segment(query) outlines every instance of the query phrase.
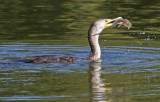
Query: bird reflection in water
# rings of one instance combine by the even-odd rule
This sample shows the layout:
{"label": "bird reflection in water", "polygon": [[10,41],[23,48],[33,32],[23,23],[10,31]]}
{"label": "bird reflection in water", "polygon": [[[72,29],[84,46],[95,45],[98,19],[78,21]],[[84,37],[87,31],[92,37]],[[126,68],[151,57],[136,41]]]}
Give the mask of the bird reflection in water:
{"label": "bird reflection in water", "polygon": [[112,100],[110,100],[107,96],[107,92],[108,94],[110,93],[112,89],[111,88],[107,88],[106,89],[105,84],[109,84],[111,83],[106,83],[102,82],[105,80],[101,78],[101,63],[91,62],[89,68],[90,66],[90,86],[92,94],[92,102],[112,102]]}

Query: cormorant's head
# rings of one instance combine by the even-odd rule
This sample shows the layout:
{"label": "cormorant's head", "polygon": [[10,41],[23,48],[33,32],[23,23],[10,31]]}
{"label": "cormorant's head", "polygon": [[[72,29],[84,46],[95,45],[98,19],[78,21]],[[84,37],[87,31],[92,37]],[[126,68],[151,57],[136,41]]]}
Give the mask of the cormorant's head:
{"label": "cormorant's head", "polygon": [[93,24],[95,27],[102,29],[111,27],[113,23],[115,20],[116,19],[111,19],[102,18],[95,20]]}
{"label": "cormorant's head", "polygon": [[104,28],[108,28],[113,26],[113,24],[116,19],[105,19]]}
{"label": "cormorant's head", "polygon": [[92,23],[92,24],[89,30],[89,32],[93,31],[91,32],[95,31],[93,32],[97,34],[100,33],[101,33],[102,30],[106,28],[112,27],[113,23],[115,20],[116,19],[114,19],[101,18],[96,20]]}
{"label": "cormorant's head", "polygon": [[102,30],[106,28],[112,27],[113,23],[114,23],[115,19],[114,19],[101,18],[96,20],[95,20],[92,25],[92,27],[96,27],[96,29],[101,31]]}
{"label": "cormorant's head", "polygon": [[132,25],[130,21],[126,19],[123,19],[122,17],[118,17],[114,19],[101,18],[94,21],[91,26],[89,30],[89,33],[91,31],[95,31],[93,32],[97,34],[100,33],[103,29],[108,28],[110,28],[111,26],[111,28],[116,26],[117,24],[119,28],[121,25],[122,25],[126,27],[130,28]]}

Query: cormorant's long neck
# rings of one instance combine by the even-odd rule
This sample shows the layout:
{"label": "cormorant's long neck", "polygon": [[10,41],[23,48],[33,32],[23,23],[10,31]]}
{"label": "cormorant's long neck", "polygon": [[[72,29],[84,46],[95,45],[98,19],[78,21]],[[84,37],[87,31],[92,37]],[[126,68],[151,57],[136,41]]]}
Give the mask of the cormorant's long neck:
{"label": "cormorant's long neck", "polygon": [[92,25],[89,30],[88,33],[88,39],[91,50],[89,58],[91,59],[89,60],[92,60],[97,61],[101,59],[101,50],[99,44],[99,40],[98,42],[100,32],[104,29],[99,30],[95,27],[92,26],[94,25]]}

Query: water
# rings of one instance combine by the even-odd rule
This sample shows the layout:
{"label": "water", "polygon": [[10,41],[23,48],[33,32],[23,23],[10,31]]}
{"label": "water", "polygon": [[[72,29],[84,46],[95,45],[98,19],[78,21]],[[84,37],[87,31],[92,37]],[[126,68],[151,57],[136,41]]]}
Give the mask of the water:
{"label": "water", "polygon": [[[125,102],[158,102],[160,94],[160,52],[159,29],[160,19],[159,14],[160,4],[159,0],[150,1],[148,0],[106,0],[108,1],[102,0],[99,1],[95,0],[78,0],[74,1],[62,0],[57,1],[55,0],[45,0],[35,1],[29,0],[25,1],[15,0],[7,0],[3,1],[0,1],[0,13],[1,11],[0,20],[0,80],[0,101],[3,102],[22,102],[26,101],[33,102],[31,101],[42,102],[76,102]],[[133,27],[129,29],[123,27],[104,30],[100,36],[100,43],[102,51],[102,63],[92,63],[88,61],[79,61],[72,63],[43,63],[39,64],[35,63],[30,63],[14,62],[13,60],[25,58],[29,56],[46,55],[62,55],[73,56],[83,58],[88,57],[90,49],[87,40],[87,32],[90,25],[96,18],[106,17],[115,18],[121,16],[128,19],[133,23]]]}

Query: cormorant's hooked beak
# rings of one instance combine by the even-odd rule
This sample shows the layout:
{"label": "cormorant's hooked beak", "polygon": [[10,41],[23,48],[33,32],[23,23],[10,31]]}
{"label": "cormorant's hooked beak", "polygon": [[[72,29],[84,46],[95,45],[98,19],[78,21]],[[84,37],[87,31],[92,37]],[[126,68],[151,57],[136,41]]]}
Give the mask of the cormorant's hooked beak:
{"label": "cormorant's hooked beak", "polygon": [[107,28],[111,27],[113,23],[115,20],[116,19],[106,19],[104,26],[106,28]]}
{"label": "cormorant's hooked beak", "polygon": [[126,27],[128,27],[128,29],[131,28],[132,24],[129,20],[125,19],[123,19],[122,17],[118,17],[114,19],[106,19],[105,21],[104,28],[115,27],[117,24],[119,28],[121,25],[122,25]]}

